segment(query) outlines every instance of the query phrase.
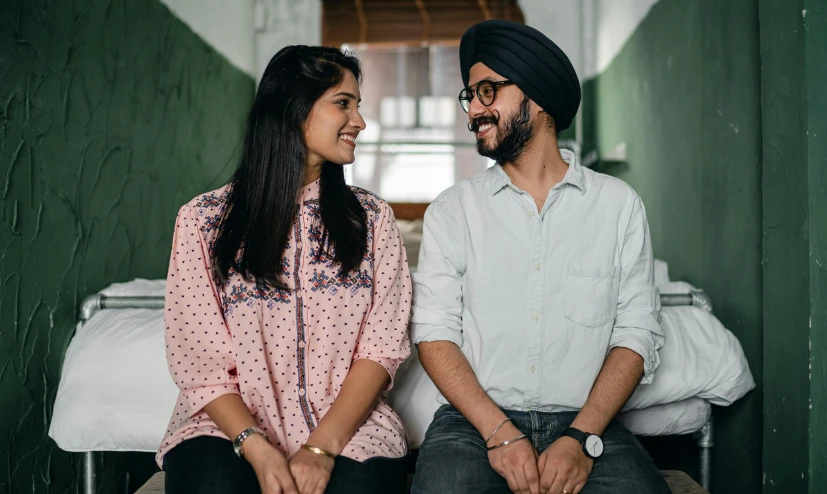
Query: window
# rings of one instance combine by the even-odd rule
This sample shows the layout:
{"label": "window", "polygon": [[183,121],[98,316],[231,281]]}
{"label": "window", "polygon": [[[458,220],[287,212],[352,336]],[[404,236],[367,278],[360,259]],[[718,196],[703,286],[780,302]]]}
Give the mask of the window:
{"label": "window", "polygon": [[466,129],[467,116],[458,103],[457,96],[463,87],[459,67],[458,47],[454,45],[432,45],[424,48],[403,46],[390,48],[374,47],[353,49],[362,62],[364,74],[361,112],[368,126],[357,141],[356,160],[347,170],[347,182],[375,192],[390,202],[430,202],[441,192],[460,180],[474,175],[490,166],[490,160],[476,154],[474,135]]}

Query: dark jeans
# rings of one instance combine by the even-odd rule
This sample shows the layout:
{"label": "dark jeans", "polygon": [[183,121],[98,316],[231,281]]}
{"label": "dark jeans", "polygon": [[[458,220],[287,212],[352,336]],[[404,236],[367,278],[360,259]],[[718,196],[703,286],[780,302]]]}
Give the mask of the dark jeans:
{"label": "dark jeans", "polygon": [[[235,455],[230,441],[207,435],[186,440],[167,453],[164,458],[165,490],[166,494],[234,494],[261,493],[253,467],[245,460]],[[406,459],[372,458],[363,463],[339,455],[336,460],[325,494],[367,494],[404,493],[406,489]]]}
{"label": "dark jeans", "polygon": [[[412,492],[416,494],[450,493],[455,494],[489,494],[510,493],[506,480],[490,467],[484,439],[472,425],[452,406],[444,405],[436,412],[419,452]],[[585,494],[621,493],[626,494],[670,494],[671,490],[648,454],[633,435],[617,421],[613,421],[602,436],[605,447],[604,453],[594,464],[589,480],[581,492]],[[557,439],[576,417],[576,412],[553,413],[504,411],[515,426],[529,437],[537,451],[541,453]]]}

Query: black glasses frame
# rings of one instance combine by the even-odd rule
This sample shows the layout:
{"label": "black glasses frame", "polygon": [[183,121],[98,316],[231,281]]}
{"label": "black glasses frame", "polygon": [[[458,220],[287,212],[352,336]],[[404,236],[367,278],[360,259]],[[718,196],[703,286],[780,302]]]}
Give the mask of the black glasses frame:
{"label": "black glasses frame", "polygon": [[[496,99],[497,91],[499,87],[507,85],[514,84],[514,82],[509,80],[497,81],[491,81],[485,80],[478,83],[474,86],[470,86],[463,89],[459,94],[458,99],[463,110],[467,113],[469,110],[471,101],[472,101],[475,95],[483,106],[487,107],[493,104]],[[490,102],[486,103],[481,95],[480,88],[484,88],[486,87],[490,87],[493,93]]]}

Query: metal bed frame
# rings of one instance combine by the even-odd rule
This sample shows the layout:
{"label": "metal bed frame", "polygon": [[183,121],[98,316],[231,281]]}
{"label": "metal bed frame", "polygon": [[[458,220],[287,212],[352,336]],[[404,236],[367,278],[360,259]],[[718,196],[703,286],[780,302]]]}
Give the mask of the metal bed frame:
{"label": "metal bed frame", "polygon": [[[164,309],[164,296],[108,296],[98,293],[87,297],[80,306],[80,320],[83,325],[99,311],[107,309]],[[711,475],[711,455],[714,444],[714,437],[713,420],[711,416],[709,420],[700,430],[695,432],[695,438],[700,451],[700,461],[701,486],[710,493]],[[660,294],[661,306],[696,306],[712,313],[713,307],[710,297],[704,292],[699,290],[684,294]],[[84,452],[83,467],[84,472],[83,483],[83,494],[96,494],[95,451]]]}

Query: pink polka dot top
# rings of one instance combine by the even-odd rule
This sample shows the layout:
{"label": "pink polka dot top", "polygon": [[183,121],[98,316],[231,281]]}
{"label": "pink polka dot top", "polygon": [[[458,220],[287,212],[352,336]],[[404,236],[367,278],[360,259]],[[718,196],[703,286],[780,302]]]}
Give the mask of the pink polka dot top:
{"label": "pink polka dot top", "polygon": [[[281,263],[290,289],[276,289],[246,281],[232,270],[224,287],[217,287],[211,275],[210,253],[228,191],[228,186],[195,198],[178,212],[168,276],[165,306],[166,350],[170,373],[181,391],[156,460],[161,467],[164,454],[186,439],[206,435],[226,437],[203,410],[205,404],[227,393],[239,394],[270,442],[288,456],[299,449],[335,400],[353,361],[366,358],[383,365],[392,379],[399,365],[411,354],[407,330],[411,301],[411,282],[404,248],[389,204],[364,189],[352,188],[365,210],[368,227],[368,251],[359,268],[343,277],[322,246],[323,233],[319,205],[319,181],[302,188],[298,197],[299,210]],[[399,458],[407,453],[406,431],[400,419],[381,396],[365,422],[340,454],[360,462],[375,457]]]}

